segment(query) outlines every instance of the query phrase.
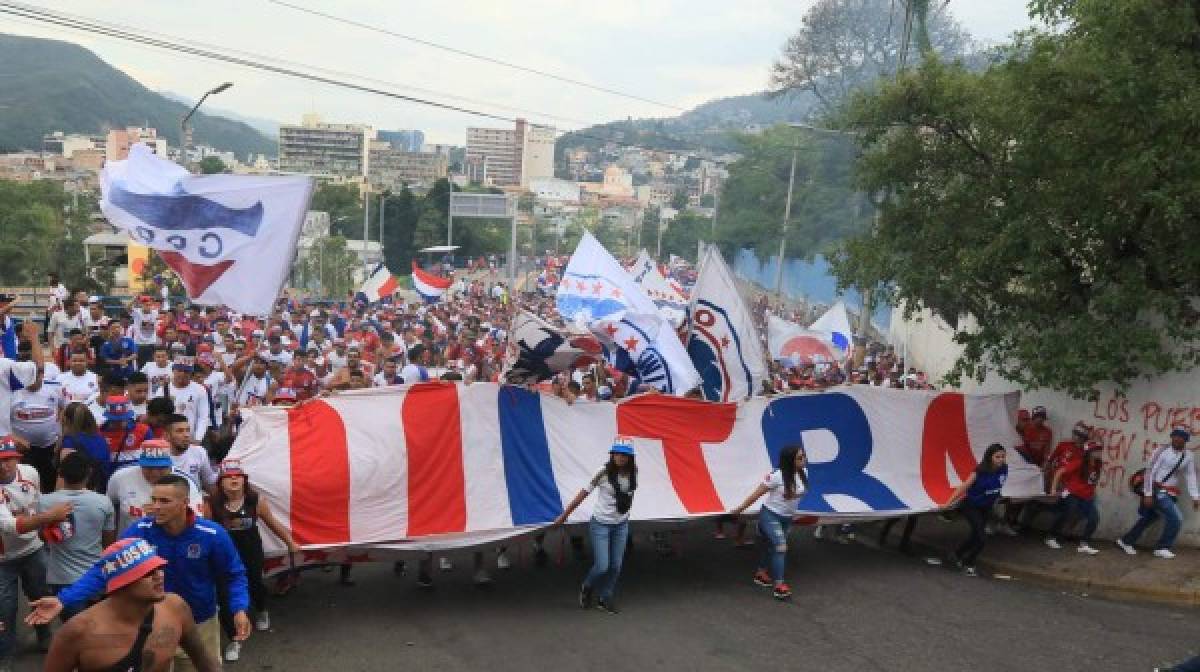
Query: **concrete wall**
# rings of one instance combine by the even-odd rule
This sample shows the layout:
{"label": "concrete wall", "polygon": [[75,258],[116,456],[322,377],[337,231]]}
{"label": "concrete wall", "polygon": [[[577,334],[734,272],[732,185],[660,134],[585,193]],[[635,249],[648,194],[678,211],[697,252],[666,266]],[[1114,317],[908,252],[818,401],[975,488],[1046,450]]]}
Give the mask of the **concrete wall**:
{"label": "concrete wall", "polygon": [[[1136,519],[1137,500],[1128,489],[1128,477],[1145,466],[1156,445],[1166,443],[1171,427],[1183,425],[1193,434],[1192,454],[1200,459],[1196,450],[1200,443],[1200,370],[1167,375],[1137,382],[1124,395],[1107,385],[1096,401],[1081,401],[1054,390],[1022,390],[1022,407],[1046,406],[1056,441],[1068,436],[1073,423],[1081,420],[1095,427],[1104,448],[1105,466],[1096,496],[1101,519],[1098,536],[1109,540],[1124,533]],[[960,347],[951,341],[953,331],[942,321],[926,313],[917,320],[905,321],[898,309],[891,320],[891,333],[899,351],[907,344],[910,362],[936,379],[948,371],[960,352]],[[1179,499],[1184,522],[1180,545],[1200,548],[1200,515],[1193,511],[1190,498],[1184,493]],[[970,381],[963,384],[966,392],[997,393],[1021,389],[993,376],[981,383]],[[1161,527],[1156,525],[1142,539],[1152,544]]]}

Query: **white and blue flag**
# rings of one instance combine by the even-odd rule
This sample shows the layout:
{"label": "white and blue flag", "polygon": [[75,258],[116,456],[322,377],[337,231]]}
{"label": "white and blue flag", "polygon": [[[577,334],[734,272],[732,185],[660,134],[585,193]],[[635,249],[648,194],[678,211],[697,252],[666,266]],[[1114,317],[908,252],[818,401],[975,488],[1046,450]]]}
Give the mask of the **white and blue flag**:
{"label": "white and blue flag", "polygon": [[693,364],[701,377],[704,397],[711,401],[729,402],[750,398],[759,390],[766,371],[766,362],[761,342],[751,314],[740,296],[732,273],[715,245],[707,245],[702,255],[696,283],[692,290],[690,305],[690,328],[687,349]]}
{"label": "white and blue flag", "polygon": [[154,249],[181,280],[192,302],[203,304],[225,304],[238,313],[269,314],[289,273],[312,189],[312,178],[301,176],[191,175],[186,169],[152,153],[148,147],[140,143],[131,147],[128,160],[107,162],[101,174],[102,210],[112,226],[126,231],[135,243]]}
{"label": "white and blue flag", "polygon": [[659,315],[655,304],[603,246],[586,231],[563,273],[556,298],[557,307],[563,319],[588,327],[609,350],[609,360],[616,367],[633,375],[643,383],[670,394],[684,394],[699,382],[699,376],[692,365],[682,343],[669,323]]}
{"label": "white and blue flag", "polygon": [[658,308],[658,312],[676,328],[682,325],[686,319],[687,311],[687,301],[677,288],[667,281],[660,271],[656,263],[649,255],[647,251],[643,249],[629,271],[634,279]]}
{"label": "white and blue flag", "polygon": [[850,324],[848,312],[843,301],[838,301],[818,319],[809,326],[810,330],[824,333],[838,348],[844,354],[852,343],[853,333]]}

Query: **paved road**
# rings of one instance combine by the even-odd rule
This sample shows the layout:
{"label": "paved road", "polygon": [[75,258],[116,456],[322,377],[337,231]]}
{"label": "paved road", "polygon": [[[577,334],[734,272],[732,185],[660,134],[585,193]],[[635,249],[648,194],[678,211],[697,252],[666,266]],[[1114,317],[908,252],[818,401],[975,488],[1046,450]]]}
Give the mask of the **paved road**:
{"label": "paved road", "polygon": [[[780,604],[750,582],[752,555],[706,537],[708,528],[695,526],[677,536],[683,556],[666,560],[656,557],[643,535],[622,579],[619,616],[578,609],[573,600],[583,569],[569,558],[562,567],[532,568],[527,545],[522,562],[486,590],[470,584],[468,552],[454,552],[455,572],[438,575],[434,591],[417,589],[412,575],[397,579],[387,564],[356,567],[357,587],[337,586],[336,573],[308,572],[295,592],[274,602],[272,632],[254,634],[235,670],[596,670],[706,670],[790,669],[834,672],[870,670],[936,671],[945,670],[1144,670],[1200,649],[1200,622],[1195,611],[1107,601],[1046,590],[1010,581],[970,578],[889,552],[813,541],[805,529],[791,555],[793,601]],[[18,669],[35,669],[36,658],[27,653]]]}

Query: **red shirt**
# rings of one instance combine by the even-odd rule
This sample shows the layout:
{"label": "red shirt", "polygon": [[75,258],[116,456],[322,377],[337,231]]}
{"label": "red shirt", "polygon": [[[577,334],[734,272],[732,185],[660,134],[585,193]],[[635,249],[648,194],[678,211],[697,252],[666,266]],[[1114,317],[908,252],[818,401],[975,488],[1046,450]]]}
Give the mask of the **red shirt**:
{"label": "red shirt", "polygon": [[1087,469],[1085,476],[1084,466],[1085,456],[1083,451],[1076,451],[1072,457],[1064,463],[1065,472],[1063,478],[1065,490],[1070,494],[1085,500],[1091,500],[1095,497],[1095,493],[1103,463],[1101,459],[1093,460]]}
{"label": "red shirt", "polygon": [[282,376],[280,386],[286,388],[290,388],[296,391],[297,401],[301,401],[310,399],[316,396],[318,392],[318,382],[315,374],[307,369],[298,370],[294,368],[288,368]]}
{"label": "red shirt", "polygon": [[1053,439],[1053,431],[1046,425],[1039,427],[1031,422],[1024,430],[1024,438],[1026,449],[1026,457],[1032,462],[1040,467],[1044,465]]}
{"label": "red shirt", "polygon": [[1052,474],[1069,462],[1083,455],[1083,446],[1079,445],[1074,440],[1059,442],[1045,463],[1047,470]]}

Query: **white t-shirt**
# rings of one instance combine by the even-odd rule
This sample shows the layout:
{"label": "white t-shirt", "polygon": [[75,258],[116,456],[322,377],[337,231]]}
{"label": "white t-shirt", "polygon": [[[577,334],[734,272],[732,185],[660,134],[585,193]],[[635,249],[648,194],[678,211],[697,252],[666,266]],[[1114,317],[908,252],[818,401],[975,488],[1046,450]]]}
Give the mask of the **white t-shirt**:
{"label": "white t-shirt", "polygon": [[424,376],[422,376],[422,367],[411,363],[404,366],[401,372],[401,376],[405,384],[413,384],[433,380],[432,376],[428,370],[424,370]]}
{"label": "white t-shirt", "polygon": [[269,349],[261,352],[262,357],[268,362],[279,362],[284,369],[291,366],[293,358],[292,353],[285,349],[281,349],[279,353],[272,353]]}
{"label": "white t-shirt", "polygon": [[152,345],[157,344],[158,340],[156,332],[156,325],[158,317],[158,310],[144,310],[139,307],[135,307],[132,313],[132,326],[134,334],[133,339],[136,345]]}
{"label": "white t-shirt", "polygon": [[150,391],[149,396],[152,398],[164,395],[166,386],[169,385],[172,377],[172,370],[170,364],[160,367],[153,361],[149,361],[141,367],[141,372],[148,377]]}
{"label": "white t-shirt", "polygon": [[397,372],[395,378],[399,380],[388,381],[384,373],[380,372],[373,377],[373,387],[384,387],[392,385],[397,385],[401,384],[402,378]]}
{"label": "white t-shirt", "polygon": [[58,417],[58,412],[63,407],[61,387],[56,381],[43,382],[35,392],[26,387],[14,393],[11,406],[11,432],[33,445],[42,447],[51,446],[58,440],[61,428]]}
{"label": "white t-shirt", "polygon": [[[116,471],[109,480],[106,493],[112,503],[117,515],[117,533],[125,530],[144,515],[146,507],[150,500],[153,484],[147,482],[140,467],[135,464]],[[201,492],[189,478],[189,505],[199,516],[203,499]],[[172,467],[171,473],[186,477],[188,474]]]}
{"label": "white t-shirt", "polygon": [[260,378],[247,373],[242,385],[238,388],[235,401],[241,407],[251,407],[264,405],[270,386],[270,375],[265,375]]}
{"label": "white t-shirt", "polygon": [[776,469],[766,476],[761,484],[768,489],[767,497],[764,506],[771,511],[781,516],[795,516],[797,503],[805,491],[803,482],[797,477],[795,481],[794,496],[790,499],[786,498],[782,472]]}
{"label": "white t-shirt", "polygon": [[70,331],[74,329],[79,329],[83,332],[82,313],[78,312],[72,317],[68,316],[65,311],[59,310],[51,315],[48,327],[49,338],[52,346],[56,349],[68,341]]}
{"label": "white t-shirt", "polygon": [[0,356],[0,435],[6,435],[11,433],[10,422],[10,407],[13,397],[13,392],[11,385],[14,379],[22,386],[32,384],[37,378],[37,368],[34,362],[20,362],[6,358]]}
{"label": "white t-shirt", "polygon": [[0,560],[11,560],[26,556],[38,550],[43,544],[36,529],[18,535],[15,528],[16,522],[15,517],[36,514],[40,495],[39,484],[40,480],[37,470],[31,465],[19,464],[17,473],[12,482],[0,485],[3,495],[3,500],[0,505],[4,510],[0,515]]}
{"label": "white t-shirt", "polygon": [[193,381],[189,381],[188,385],[183,388],[176,387],[173,383],[169,386],[167,395],[173,400],[176,412],[187,417],[195,439],[202,440],[210,425],[210,409],[208,393],[205,387]]}
{"label": "white t-shirt", "polygon": [[64,403],[71,403],[76,402],[89,404],[96,400],[99,393],[99,381],[97,375],[91,371],[85,371],[83,375],[78,376],[69,370],[58,374],[57,381],[61,387]]}
{"label": "white t-shirt", "polygon": [[208,388],[214,407],[214,418],[218,427],[222,425],[232,397],[236,391],[232,384],[228,383],[224,371],[214,371],[204,380],[204,385]]}
{"label": "white t-shirt", "polygon": [[174,468],[185,473],[198,487],[202,488],[215,484],[217,479],[217,475],[208,457],[207,453],[201,446],[191,445],[182,455],[176,455],[172,451],[172,460]]}
{"label": "white t-shirt", "polygon": [[[595,492],[596,496],[592,512],[592,518],[601,523],[608,524],[616,524],[624,522],[629,519],[629,512],[621,513],[617,510],[615,492],[608,478],[606,471],[602,469],[585,487],[585,491],[589,493]],[[618,474],[617,479],[618,484],[623,492],[627,492],[631,482],[627,476]]]}

